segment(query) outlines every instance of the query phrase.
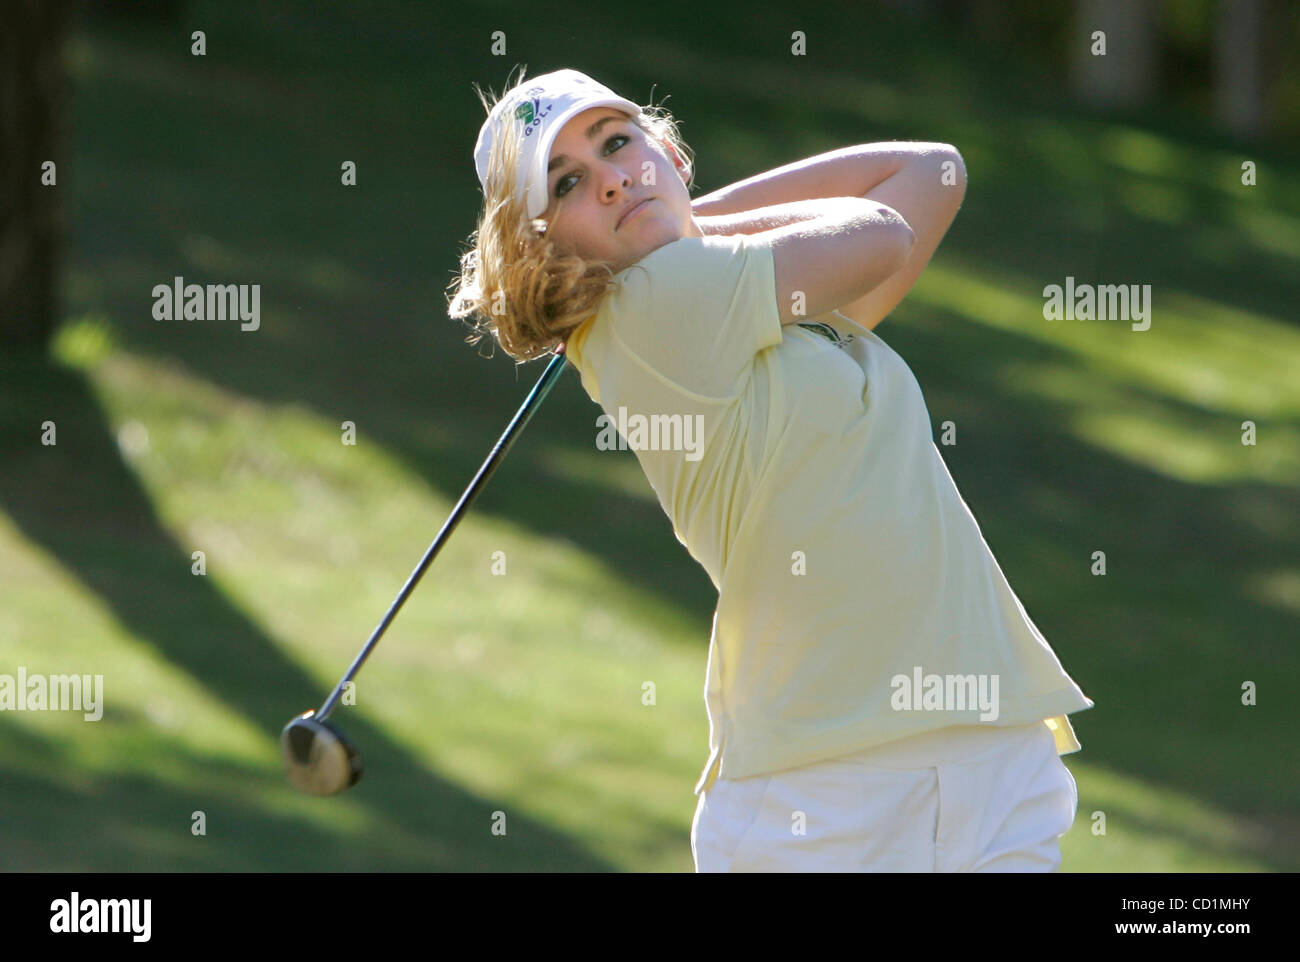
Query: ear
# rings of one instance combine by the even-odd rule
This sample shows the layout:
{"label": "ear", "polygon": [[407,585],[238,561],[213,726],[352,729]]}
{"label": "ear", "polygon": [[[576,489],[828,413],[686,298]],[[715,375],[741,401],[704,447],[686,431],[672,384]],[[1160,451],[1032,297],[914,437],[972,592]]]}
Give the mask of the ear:
{"label": "ear", "polygon": [[666,142],[662,144],[664,150],[668,153],[672,160],[675,168],[684,179],[686,171],[686,165],[672,144]]}

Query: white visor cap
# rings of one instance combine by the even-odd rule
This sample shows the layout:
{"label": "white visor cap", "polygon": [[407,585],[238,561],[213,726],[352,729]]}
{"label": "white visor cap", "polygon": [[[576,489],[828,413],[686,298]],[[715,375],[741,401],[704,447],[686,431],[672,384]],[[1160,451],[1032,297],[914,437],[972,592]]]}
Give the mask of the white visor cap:
{"label": "white visor cap", "polygon": [[580,72],[572,69],[562,69],[524,81],[504,95],[493,108],[480,130],[474,153],[479,181],[486,195],[491,150],[504,121],[519,125],[520,149],[514,174],[516,200],[525,202],[528,218],[538,218],[548,207],[547,185],[550,150],[558,134],[572,117],[593,107],[613,106],[639,116],[641,107]]}

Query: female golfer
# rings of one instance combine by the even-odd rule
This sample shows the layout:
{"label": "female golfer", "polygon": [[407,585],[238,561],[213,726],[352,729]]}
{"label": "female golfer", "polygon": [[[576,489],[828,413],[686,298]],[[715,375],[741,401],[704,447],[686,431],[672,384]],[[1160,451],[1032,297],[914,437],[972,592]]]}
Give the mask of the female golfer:
{"label": "female golfer", "polygon": [[1078,805],[1074,780],[1058,756],[1080,749],[1066,714],[1094,706],[1066,672],[1012,591],[939,454],[920,387],[904,360],[872,331],[913,285],[957,213],[965,190],[964,162],[955,147],[932,143],[880,143],[832,151],[749,178],[691,203],[692,159],[666,111],[640,107],[580,72],[566,69],[515,82],[488,110],[474,153],[486,203],[448,310],[453,318],[476,317],[471,344],[489,333],[519,362],[564,350],[590,396],[625,432],[681,543],[706,570],[718,592],[705,685],[711,752],[698,785],[691,841],[697,871],[1054,871]]}

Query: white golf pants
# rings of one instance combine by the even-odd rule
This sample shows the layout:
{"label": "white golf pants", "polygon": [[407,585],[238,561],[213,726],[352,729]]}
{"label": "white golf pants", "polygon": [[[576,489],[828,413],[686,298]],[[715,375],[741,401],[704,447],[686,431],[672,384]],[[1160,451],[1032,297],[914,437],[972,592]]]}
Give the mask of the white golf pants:
{"label": "white golf pants", "polygon": [[1058,755],[1052,732],[1040,722],[1016,727],[959,726],[910,737],[857,754],[791,770],[733,780],[717,779],[700,794],[691,829],[691,844],[697,872],[1051,872],[1060,869],[1059,839],[1073,824],[1078,804],[1077,783]]}

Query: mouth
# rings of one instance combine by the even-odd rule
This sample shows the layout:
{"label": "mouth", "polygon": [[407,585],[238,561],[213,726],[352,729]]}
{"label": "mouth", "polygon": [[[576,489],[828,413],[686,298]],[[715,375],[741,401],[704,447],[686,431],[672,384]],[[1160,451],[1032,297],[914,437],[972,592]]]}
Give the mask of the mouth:
{"label": "mouth", "polygon": [[620,228],[630,219],[635,216],[651,202],[655,198],[647,198],[628,209],[626,213],[621,216],[616,226],[616,230]]}

